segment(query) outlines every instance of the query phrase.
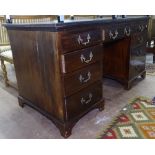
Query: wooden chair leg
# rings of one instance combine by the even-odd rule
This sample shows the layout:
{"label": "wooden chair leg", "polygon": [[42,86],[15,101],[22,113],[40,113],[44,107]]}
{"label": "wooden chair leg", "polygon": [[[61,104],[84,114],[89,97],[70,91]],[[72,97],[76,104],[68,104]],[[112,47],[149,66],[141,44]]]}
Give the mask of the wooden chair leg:
{"label": "wooden chair leg", "polygon": [[8,81],[10,80],[8,80],[6,67],[3,59],[1,59],[1,66],[3,73],[4,81],[6,86],[9,86]]}

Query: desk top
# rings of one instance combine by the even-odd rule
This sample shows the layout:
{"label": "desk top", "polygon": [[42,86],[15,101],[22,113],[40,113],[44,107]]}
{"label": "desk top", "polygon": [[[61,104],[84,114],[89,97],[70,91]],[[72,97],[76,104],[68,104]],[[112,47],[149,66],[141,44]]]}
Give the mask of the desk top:
{"label": "desk top", "polygon": [[58,23],[57,21],[41,23],[37,23],[33,24],[32,23],[26,24],[24,23],[20,24],[16,24],[8,23],[3,25],[8,29],[28,30],[45,30],[49,29],[49,30],[54,32],[61,31],[71,28],[75,27],[88,26],[101,25],[105,25],[113,23],[124,23],[132,21],[134,22],[135,21],[147,20],[150,18],[146,16],[147,17],[143,16],[145,17],[124,18],[116,19],[98,19],[80,20],[66,20],[63,22]]}

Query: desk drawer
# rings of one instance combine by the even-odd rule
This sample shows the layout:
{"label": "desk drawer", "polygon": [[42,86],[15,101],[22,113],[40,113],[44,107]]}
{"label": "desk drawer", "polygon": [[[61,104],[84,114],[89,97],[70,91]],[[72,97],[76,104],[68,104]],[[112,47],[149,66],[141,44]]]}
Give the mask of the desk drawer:
{"label": "desk drawer", "polygon": [[137,48],[131,49],[131,53],[130,51],[131,54],[132,59],[134,57],[142,57],[146,55],[145,48],[145,46],[142,46]]}
{"label": "desk drawer", "polygon": [[91,64],[97,61],[102,59],[102,45],[98,45],[96,46],[95,46],[81,50],[62,55],[62,61],[61,59],[62,65],[62,72],[65,73],[71,72],[75,70],[79,69],[89,64]]}
{"label": "desk drawer", "polygon": [[102,99],[102,83],[103,82],[99,81],[94,84],[73,95],[67,98],[66,99],[66,105],[68,117],[68,120],[72,119],[76,117],[81,114],[87,110],[93,105]]}
{"label": "desk drawer", "polygon": [[136,33],[132,35],[131,38],[131,48],[134,48],[138,46],[145,45],[147,41],[147,33],[142,34],[144,33]]}
{"label": "desk drawer", "polygon": [[144,21],[140,22],[132,22],[131,24],[131,28],[133,32],[133,33],[146,32],[147,32],[148,28],[148,22]]}
{"label": "desk drawer", "polygon": [[71,95],[72,94],[85,87],[93,83],[94,82],[102,79],[102,66],[101,62],[95,62],[97,63],[88,66],[81,70],[79,70],[64,76],[64,82],[65,92],[65,96]]}
{"label": "desk drawer", "polygon": [[136,32],[143,32],[143,33],[147,31],[148,29],[148,23],[144,21],[142,22],[141,22],[137,24],[136,23],[135,29],[136,27]]}
{"label": "desk drawer", "polygon": [[69,31],[61,33],[61,48],[63,53],[64,53],[76,50],[87,47],[91,45],[94,45],[101,41],[102,41],[102,33],[100,29],[95,29],[97,30],[91,30],[79,31],[81,30],[75,31]]}
{"label": "desk drawer", "polygon": [[105,41],[112,41],[123,38],[124,36],[124,26],[122,25],[112,25],[108,27],[105,29]]}

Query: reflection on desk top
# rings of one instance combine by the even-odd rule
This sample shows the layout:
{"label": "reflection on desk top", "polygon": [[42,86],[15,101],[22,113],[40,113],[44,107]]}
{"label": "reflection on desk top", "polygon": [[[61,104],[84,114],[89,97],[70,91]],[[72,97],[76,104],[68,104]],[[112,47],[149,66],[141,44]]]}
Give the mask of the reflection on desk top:
{"label": "reflection on desk top", "polygon": [[49,29],[51,31],[62,31],[72,27],[72,28],[75,27],[88,26],[101,25],[115,23],[124,23],[132,21],[136,21],[147,20],[150,18],[147,16],[143,16],[139,17],[135,16],[136,17],[124,18],[113,19],[107,18],[102,18],[92,19],[72,20],[64,20],[64,22],[59,22],[59,24],[57,20],[55,20],[51,22],[36,23],[34,24],[30,23],[24,24],[26,23],[18,24],[14,24],[8,23],[3,25],[8,29],[14,29],[29,30],[27,29],[36,30],[40,30]]}

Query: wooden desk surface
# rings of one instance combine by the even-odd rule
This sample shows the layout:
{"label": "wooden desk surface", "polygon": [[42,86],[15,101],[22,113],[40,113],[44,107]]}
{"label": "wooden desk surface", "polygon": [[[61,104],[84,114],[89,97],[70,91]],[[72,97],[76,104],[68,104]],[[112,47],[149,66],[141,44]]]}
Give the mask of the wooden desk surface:
{"label": "wooden desk surface", "polygon": [[7,29],[36,29],[34,30],[42,29],[46,29],[46,31],[49,27],[50,29],[50,31],[62,31],[72,27],[73,28],[85,26],[103,25],[105,25],[113,23],[124,23],[132,21],[134,22],[135,21],[137,22],[141,20],[147,20],[150,18],[148,17],[133,17],[135,18],[130,18],[114,19],[98,19],[82,20],[66,20],[62,23],[58,23],[57,21],[53,23],[52,22],[50,23],[46,23],[42,24],[44,23],[38,24],[40,23],[30,24],[10,24],[8,23],[3,25],[5,25]]}

